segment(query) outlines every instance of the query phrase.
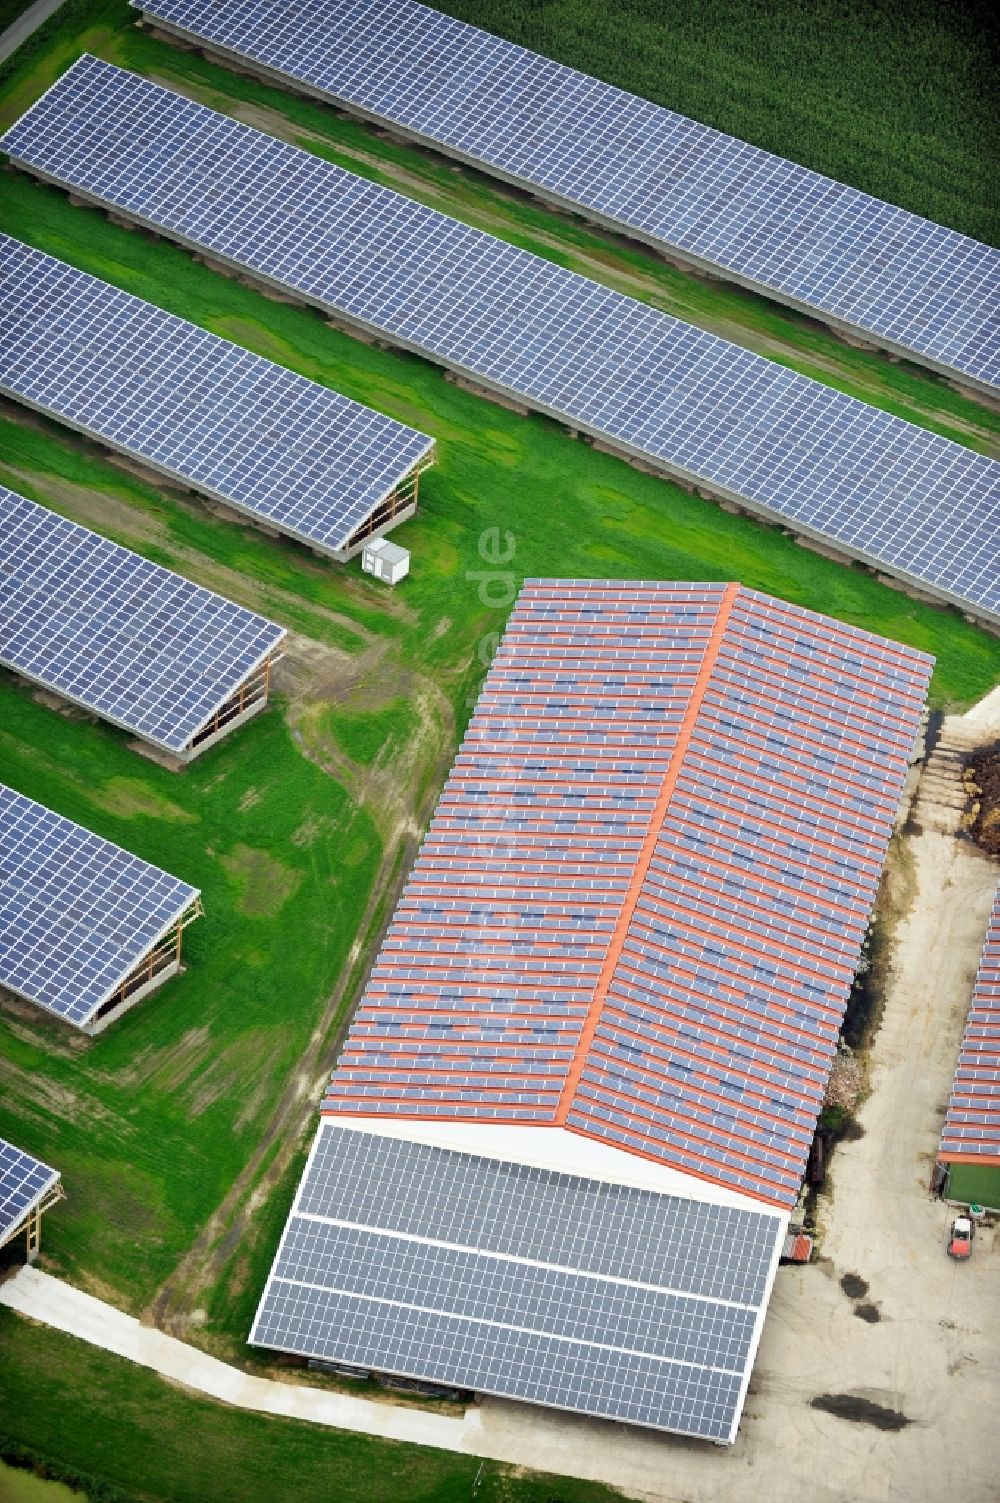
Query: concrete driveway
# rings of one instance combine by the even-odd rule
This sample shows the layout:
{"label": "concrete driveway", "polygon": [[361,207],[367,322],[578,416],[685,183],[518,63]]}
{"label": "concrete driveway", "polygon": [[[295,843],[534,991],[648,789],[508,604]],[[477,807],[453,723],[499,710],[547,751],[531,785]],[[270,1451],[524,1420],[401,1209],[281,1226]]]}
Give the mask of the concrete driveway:
{"label": "concrete driveway", "polygon": [[983,1233],[968,1264],[956,1265],[944,1253],[948,1208],[928,1197],[927,1186],[999,869],[968,842],[955,837],[963,800],[958,779],[962,748],[1000,731],[983,715],[946,721],[938,748],[920,778],[908,836],[891,857],[887,896],[902,915],[895,927],[889,995],[872,1054],[871,1093],[860,1114],[864,1137],[838,1146],[820,1213],[824,1229],[819,1262],[779,1272],[739,1438],[730,1451],[486,1400],[475,1450],[542,1469],[600,1479],[658,1503],[792,1503],[935,1503],[954,1494],[983,1499],[1000,1497],[1000,1234]]}

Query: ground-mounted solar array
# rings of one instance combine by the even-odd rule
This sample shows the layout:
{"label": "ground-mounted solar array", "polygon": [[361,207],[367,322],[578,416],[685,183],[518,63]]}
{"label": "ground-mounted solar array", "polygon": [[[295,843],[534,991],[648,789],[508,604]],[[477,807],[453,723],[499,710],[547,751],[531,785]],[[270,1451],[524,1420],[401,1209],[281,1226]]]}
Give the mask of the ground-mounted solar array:
{"label": "ground-mounted solar array", "polygon": [[285,640],[285,629],[169,571],[7,489],[0,488],[0,663],[169,752],[185,758],[224,705],[237,710],[241,686],[251,683],[256,703],[263,703],[256,676]]}
{"label": "ground-mounted solar array", "polygon": [[3,289],[3,343],[0,358],[0,390],[273,528],[336,558],[358,546],[373,518],[388,522],[393,497],[418,465],[430,461],[432,439],[11,238],[0,235],[0,283]]}
{"label": "ground-mounted solar array", "polygon": [[0,1137],[0,1247],[13,1235],[32,1211],[59,1180],[60,1173],[4,1139]]}
{"label": "ground-mounted solar array", "polygon": [[1,144],[17,164],[296,294],[336,315],[534,407],[754,511],[989,618],[1000,621],[999,492],[997,463],[462,224],[115,67],[85,56],[6,134]]}
{"label": "ground-mounted solar array", "polygon": [[925,655],[737,586],[530,580],[522,593],[350,1030],[323,1106],[334,1113],[559,1125],[787,1209],[794,1207],[922,709],[932,662]]}
{"label": "ground-mounted solar array", "polygon": [[986,389],[1000,385],[1000,251],[409,0],[307,0],[270,5],[253,0],[131,0],[149,19],[245,60],[516,183],[530,187],[718,272]]}
{"label": "ground-mounted solar array", "polygon": [[973,992],[938,1155],[940,1162],[1000,1165],[1000,892],[998,888]]}
{"label": "ground-mounted solar array", "polygon": [[785,1225],[784,1217],[764,1211],[716,1205],[424,1145],[322,1122],[249,1338],[260,1345],[721,1441],[733,1439]]}
{"label": "ground-mounted solar array", "polygon": [[0,985],[78,1027],[88,1027],[107,1001],[114,996],[155,946],[198,903],[198,890],[0,783]]}

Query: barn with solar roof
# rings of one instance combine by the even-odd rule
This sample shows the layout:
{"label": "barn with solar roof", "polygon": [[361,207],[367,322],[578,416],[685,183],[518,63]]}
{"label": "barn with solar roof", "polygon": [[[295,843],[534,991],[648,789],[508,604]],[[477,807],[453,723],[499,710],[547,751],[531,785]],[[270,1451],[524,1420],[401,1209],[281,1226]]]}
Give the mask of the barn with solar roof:
{"label": "barn with solar roof", "polygon": [[942,1170],[939,1187],[948,1198],[964,1204],[975,1203],[1000,1212],[1000,891],[998,887],[974,986],[938,1154],[938,1163]]}
{"label": "barn with solar roof", "polygon": [[251,1332],[251,1343],[316,1361],[493,1394],[728,1444],[734,1439],[921,716],[932,661],[923,654],[735,585],[531,580],[524,587],[355,1016],[323,1103],[321,1121]]}

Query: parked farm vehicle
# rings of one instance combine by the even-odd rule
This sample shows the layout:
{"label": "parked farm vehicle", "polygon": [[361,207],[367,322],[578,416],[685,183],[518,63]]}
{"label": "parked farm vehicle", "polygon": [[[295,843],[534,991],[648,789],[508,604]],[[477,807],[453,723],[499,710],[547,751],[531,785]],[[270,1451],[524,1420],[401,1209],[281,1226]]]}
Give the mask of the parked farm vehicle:
{"label": "parked farm vehicle", "polygon": [[948,1256],[958,1260],[964,1260],[969,1258],[971,1254],[974,1231],[974,1226],[971,1218],[965,1215],[959,1215],[952,1221],[948,1236],[947,1246]]}

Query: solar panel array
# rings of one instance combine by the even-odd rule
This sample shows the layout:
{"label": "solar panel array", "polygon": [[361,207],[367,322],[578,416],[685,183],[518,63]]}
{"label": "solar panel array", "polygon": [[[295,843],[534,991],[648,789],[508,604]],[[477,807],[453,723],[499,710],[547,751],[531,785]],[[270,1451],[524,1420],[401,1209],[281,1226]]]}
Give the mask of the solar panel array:
{"label": "solar panel array", "polygon": [[59,1173],[6,1140],[0,1137],[0,1245],[14,1232],[60,1177]]}
{"label": "solar panel array", "polygon": [[71,1023],[83,1027],[198,897],[198,890],[0,783],[0,985]]}
{"label": "solar panel array", "polygon": [[510,180],[525,184],[788,302],[858,329],[927,363],[993,387],[1000,383],[1000,251],[409,0],[307,0],[261,5],[258,0],[131,0],[146,16],[267,68]]}
{"label": "solar panel array", "polygon": [[605,288],[101,61],[83,56],[3,138],[2,147],[21,164],[429,357],[726,495],[772,518],[993,618],[1000,620],[999,467],[990,460]]}
{"label": "solar panel array", "polygon": [[0,358],[0,390],[309,545],[336,555],[433,446],[430,438],[11,238],[0,235],[0,277],[4,288],[3,352]]}
{"label": "solar panel array", "polygon": [[924,655],[737,586],[533,580],[525,585],[356,1015],[323,1106],[332,1112],[521,1123],[556,1123],[786,1208],[795,1202],[922,708],[932,662]]}
{"label": "solar panel array", "polygon": [[972,997],[942,1136],[939,1157],[943,1162],[967,1162],[1000,1166],[1000,891],[998,887]]}
{"label": "solar panel array", "polygon": [[254,669],[274,652],[286,636],[283,628],[0,486],[0,663],[167,750],[180,754]]}
{"label": "solar panel array", "polygon": [[328,1121],[321,1126],[250,1335],[255,1344],[718,1440],[732,1439],[785,1221],[776,1215],[697,1202],[342,1128]]}

